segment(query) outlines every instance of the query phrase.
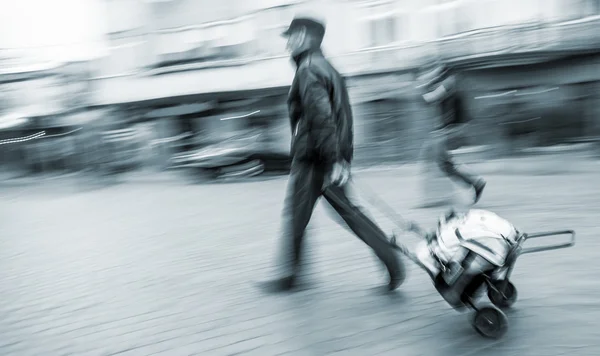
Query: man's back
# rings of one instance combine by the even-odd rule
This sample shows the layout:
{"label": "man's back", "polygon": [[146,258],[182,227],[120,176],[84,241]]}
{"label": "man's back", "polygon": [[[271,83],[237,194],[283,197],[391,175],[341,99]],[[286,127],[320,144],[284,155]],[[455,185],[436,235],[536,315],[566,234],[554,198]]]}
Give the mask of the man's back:
{"label": "man's back", "polygon": [[[318,159],[327,160],[319,146],[320,142],[325,146],[331,144],[339,156],[350,163],[353,157],[353,117],[347,88],[344,78],[323,56],[319,50],[315,50],[300,57],[298,61],[298,68],[288,101],[291,106],[295,106],[297,118],[292,120],[292,125],[297,125],[293,153],[301,158]],[[333,137],[328,136],[333,132]]]}

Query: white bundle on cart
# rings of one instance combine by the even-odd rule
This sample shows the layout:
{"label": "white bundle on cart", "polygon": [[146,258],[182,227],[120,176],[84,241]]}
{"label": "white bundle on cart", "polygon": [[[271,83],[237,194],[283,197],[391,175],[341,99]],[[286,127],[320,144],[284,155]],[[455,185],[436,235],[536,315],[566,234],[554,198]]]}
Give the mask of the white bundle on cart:
{"label": "white bundle on cart", "polygon": [[[418,258],[425,267],[429,270],[432,277],[436,276],[447,266],[453,264],[460,264],[468,274],[474,275],[504,266],[508,255],[519,236],[517,229],[508,221],[489,211],[473,209],[463,214],[452,213],[440,218],[435,236],[427,241],[420,242],[416,252]],[[466,267],[463,262],[470,252],[473,257]],[[447,280],[448,284],[452,284],[452,280]]]}

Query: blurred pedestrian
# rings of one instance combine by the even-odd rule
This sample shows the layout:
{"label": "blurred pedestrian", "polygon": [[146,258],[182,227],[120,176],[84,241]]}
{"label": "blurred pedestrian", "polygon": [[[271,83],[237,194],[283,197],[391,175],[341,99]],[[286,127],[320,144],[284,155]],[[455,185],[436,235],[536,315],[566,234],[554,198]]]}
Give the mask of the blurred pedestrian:
{"label": "blurred pedestrian", "polygon": [[436,106],[439,112],[439,119],[435,128],[431,134],[427,149],[439,168],[447,177],[471,187],[474,192],[474,203],[478,202],[486,185],[486,181],[482,178],[468,173],[458,167],[453,158],[450,147],[452,143],[459,139],[461,133],[469,122],[462,93],[457,90],[456,75],[443,65],[438,67],[427,76],[422,77],[427,83],[423,99],[428,103]]}
{"label": "blurred pedestrian", "polygon": [[284,274],[279,278],[265,282],[262,287],[271,292],[287,291],[297,286],[305,231],[317,202],[322,195],[350,229],[371,248],[387,268],[390,279],[386,289],[394,290],[403,282],[405,272],[385,233],[356,206],[349,187],[350,167],[353,157],[353,116],[345,80],[323,55],[321,45],[325,32],[325,26],[320,22],[310,18],[296,17],[282,36],[287,37],[287,48],[297,68],[288,98],[288,104],[292,133],[292,164],[284,210]]}

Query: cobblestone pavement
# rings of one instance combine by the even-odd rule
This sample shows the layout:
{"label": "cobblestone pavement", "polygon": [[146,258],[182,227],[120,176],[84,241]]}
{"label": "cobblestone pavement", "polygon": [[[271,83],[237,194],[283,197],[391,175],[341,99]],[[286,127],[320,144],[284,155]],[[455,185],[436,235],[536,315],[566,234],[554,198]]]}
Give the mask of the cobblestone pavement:
{"label": "cobblestone pavement", "polygon": [[[600,356],[600,286],[598,276],[600,192],[599,175],[582,173],[574,175],[532,176],[490,176],[488,188],[480,206],[500,213],[526,231],[577,228],[578,240],[575,248],[521,257],[513,279],[519,290],[519,300],[509,313],[510,330],[500,342],[482,339],[471,329],[468,316],[451,310],[434,290],[426,275],[411,265],[407,281],[394,295],[381,296],[374,289],[385,282],[385,275],[368,248],[330,220],[321,204],[314,217],[309,242],[310,280],[315,284],[308,290],[285,296],[264,296],[255,288],[254,281],[266,278],[272,272],[285,179],[229,184],[188,185],[178,182],[127,184],[92,190],[57,183],[31,188],[0,188],[2,229],[0,240],[0,355],[263,355],[403,355],[407,356],[462,355],[517,355],[550,356],[561,355]],[[416,177],[399,177],[392,172],[360,172],[356,181],[369,186],[399,212],[424,224],[433,222],[440,210],[414,210],[419,200]],[[378,213],[374,213],[387,230],[393,226]],[[416,240],[406,236],[405,241],[413,244]]]}

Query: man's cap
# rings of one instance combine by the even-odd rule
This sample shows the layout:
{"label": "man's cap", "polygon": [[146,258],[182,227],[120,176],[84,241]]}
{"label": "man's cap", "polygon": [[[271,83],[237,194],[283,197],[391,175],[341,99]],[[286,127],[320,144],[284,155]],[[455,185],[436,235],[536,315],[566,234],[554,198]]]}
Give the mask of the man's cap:
{"label": "man's cap", "polygon": [[292,32],[301,28],[306,28],[308,31],[313,33],[322,38],[325,33],[325,25],[321,22],[313,18],[307,17],[297,17],[292,20],[289,26],[281,35],[284,37],[290,36]]}

